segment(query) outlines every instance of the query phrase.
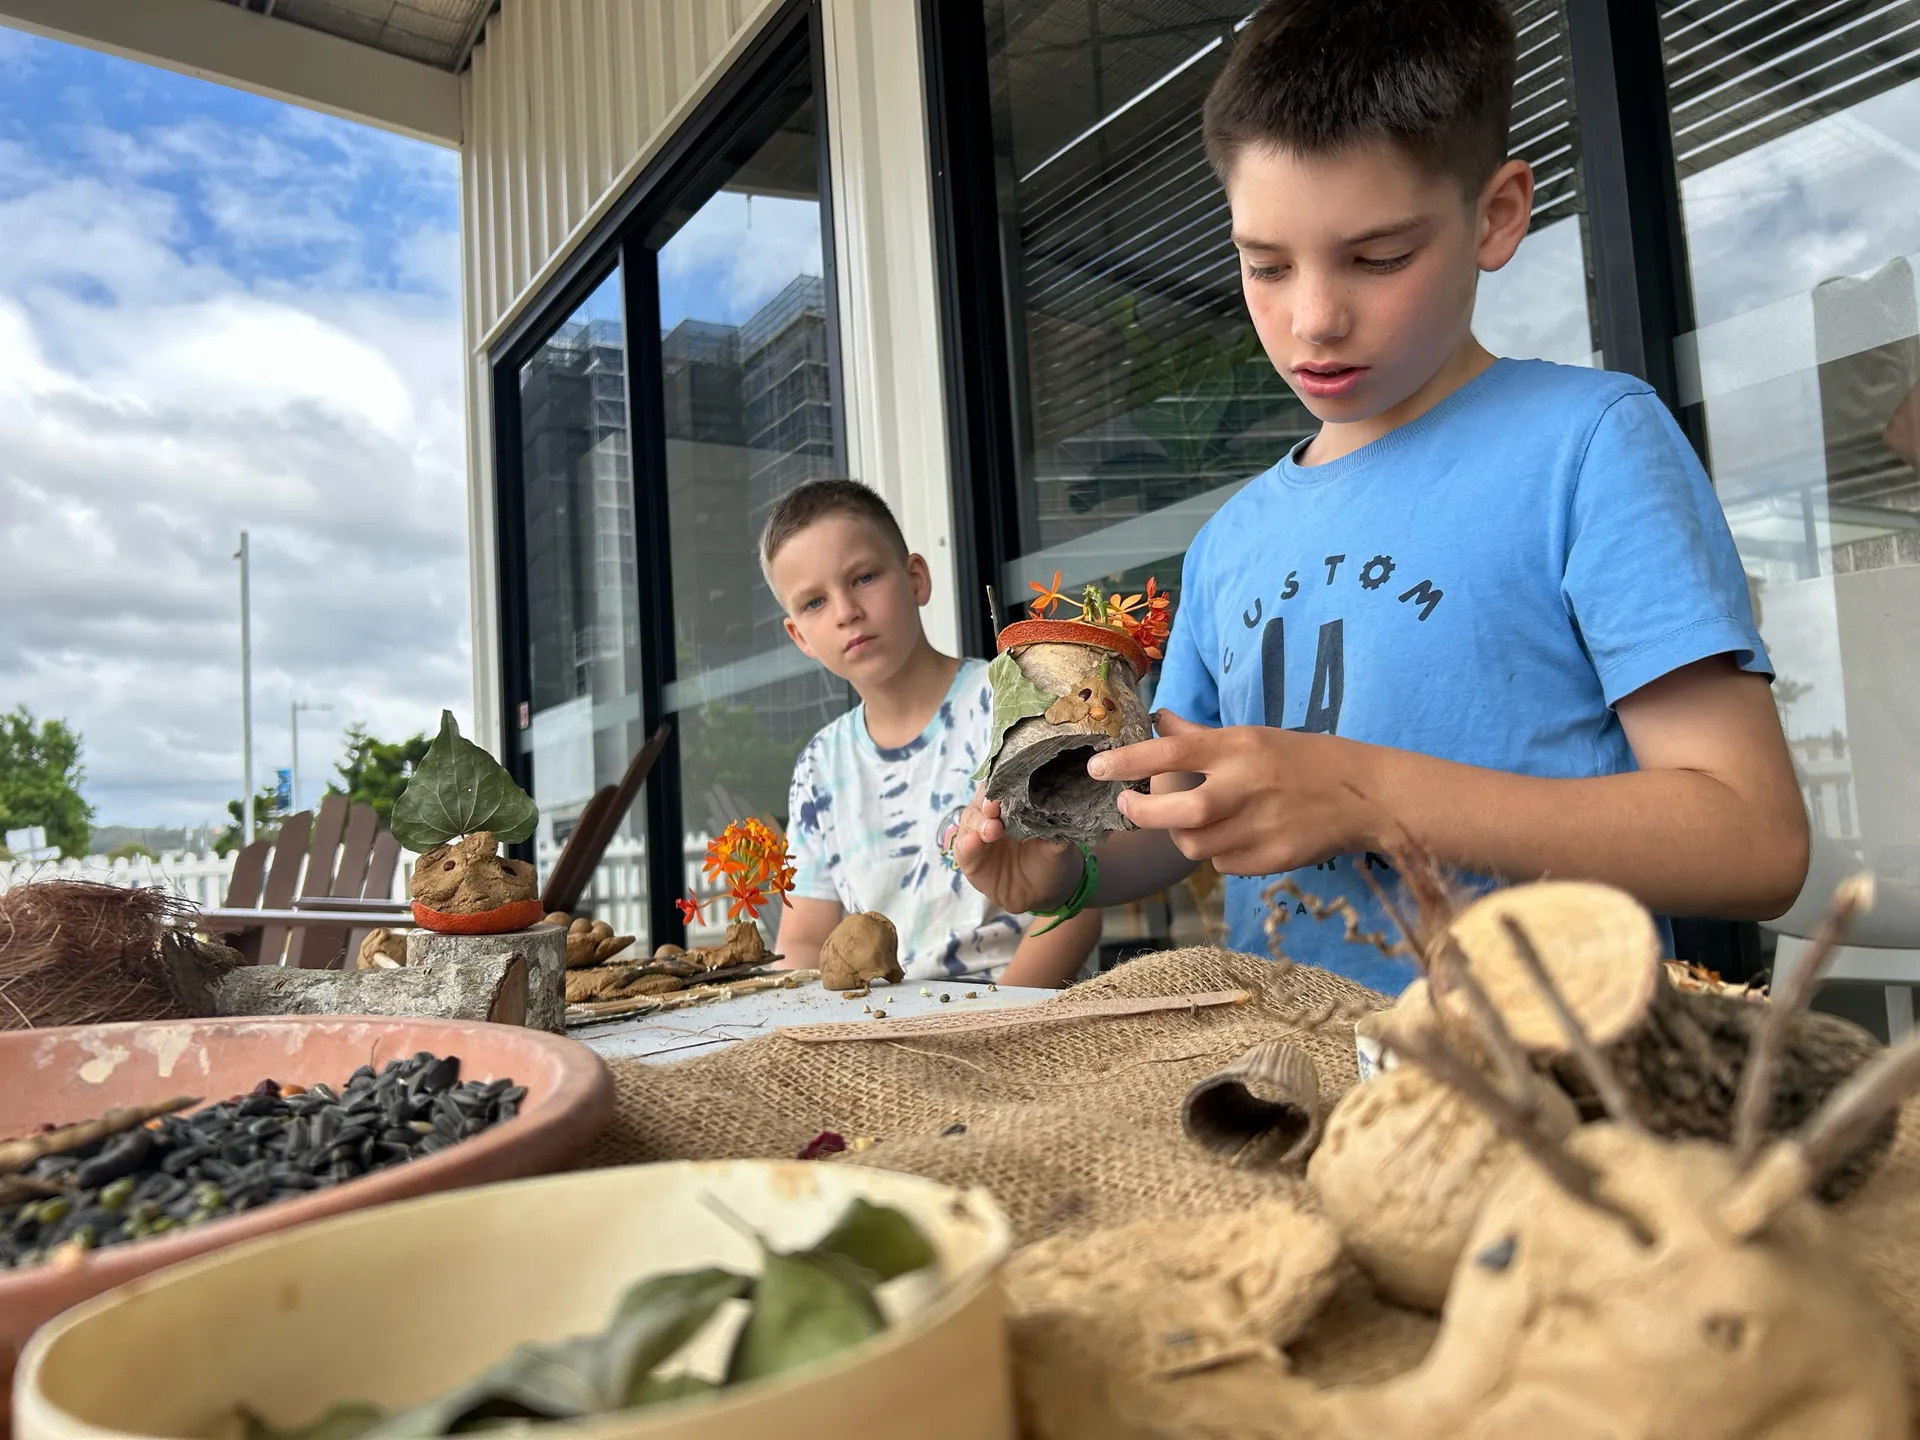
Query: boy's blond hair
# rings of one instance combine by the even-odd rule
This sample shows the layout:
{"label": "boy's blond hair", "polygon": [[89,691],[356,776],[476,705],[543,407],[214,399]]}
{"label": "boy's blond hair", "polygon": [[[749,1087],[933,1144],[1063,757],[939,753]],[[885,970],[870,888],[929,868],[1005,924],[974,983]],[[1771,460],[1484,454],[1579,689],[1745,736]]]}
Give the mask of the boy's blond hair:
{"label": "boy's blond hair", "polygon": [[852,517],[872,524],[905,562],[910,553],[904,534],[886,501],[869,487],[847,478],[809,480],[790,492],[776,504],[767,521],[760,540],[760,561],[771,585],[770,567],[779,550],[807,527],[834,516]]}

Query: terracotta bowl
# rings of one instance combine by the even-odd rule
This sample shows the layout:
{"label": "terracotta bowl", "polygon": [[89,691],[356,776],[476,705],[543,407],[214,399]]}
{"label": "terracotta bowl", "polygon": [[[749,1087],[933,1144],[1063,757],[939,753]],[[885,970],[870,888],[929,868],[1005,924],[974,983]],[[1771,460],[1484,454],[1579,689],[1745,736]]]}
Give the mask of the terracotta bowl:
{"label": "terracotta bowl", "polygon": [[541,920],[544,913],[540,899],[535,898],[471,913],[441,912],[416,901],[411,906],[416,925],[424,929],[441,933],[472,935],[503,934],[527,928]]}
{"label": "terracotta bowl", "polygon": [[0,1383],[9,1380],[21,1346],[36,1327],[71,1306],[141,1275],[221,1247],[339,1212],[463,1186],[543,1174],[572,1166],[612,1112],[612,1082],[599,1056],[577,1042],[513,1026],[393,1018],[333,1016],[213,1019],[0,1032],[0,1139],[27,1133],[43,1123],[69,1123],[93,1117],[114,1106],[155,1102],[186,1093],[217,1101],[247,1092],[263,1079],[340,1087],[361,1064],[382,1065],[421,1051],[460,1057],[462,1080],[510,1077],[528,1091],[516,1118],[441,1152],[348,1182],[165,1236],[101,1249],[71,1266],[0,1270]]}
{"label": "terracotta bowl", "polygon": [[1147,675],[1151,663],[1143,648],[1132,637],[1111,628],[1082,621],[1040,619],[1016,622],[1003,627],[997,638],[997,650],[1003,653],[1018,647],[1033,644],[1073,644],[1108,650],[1125,658],[1133,670],[1136,683]]}

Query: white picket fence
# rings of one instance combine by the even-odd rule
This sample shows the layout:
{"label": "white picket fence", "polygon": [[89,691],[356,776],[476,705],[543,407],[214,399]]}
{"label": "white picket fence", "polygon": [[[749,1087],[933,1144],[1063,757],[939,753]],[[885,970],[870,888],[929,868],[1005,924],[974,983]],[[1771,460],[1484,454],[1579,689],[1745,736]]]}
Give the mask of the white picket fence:
{"label": "white picket fence", "polygon": [[[93,856],[35,863],[0,861],[0,891],[33,879],[84,879],[129,888],[158,887],[168,889],[204,909],[218,908],[224,901],[236,857],[170,853],[153,860]],[[645,841],[618,838],[611,843],[579,909],[609,923],[616,933],[648,937]],[[686,837],[683,892],[707,901],[721,893],[701,876],[708,836]],[[707,906],[707,924],[694,926],[688,939],[693,943],[710,943],[722,937],[725,924],[723,904]],[[403,853],[389,899],[406,900],[406,878],[416,857]],[[535,856],[543,878],[557,856],[557,847],[542,845]],[[769,925],[777,925],[777,917],[768,915]]]}

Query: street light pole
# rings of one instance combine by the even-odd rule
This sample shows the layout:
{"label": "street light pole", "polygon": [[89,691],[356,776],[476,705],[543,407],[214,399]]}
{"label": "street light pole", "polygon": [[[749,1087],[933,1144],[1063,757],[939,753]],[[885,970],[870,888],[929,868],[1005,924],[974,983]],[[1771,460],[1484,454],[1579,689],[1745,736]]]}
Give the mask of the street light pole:
{"label": "street light pole", "polygon": [[298,742],[298,716],[301,711],[329,711],[334,707],[326,704],[317,704],[295,700],[290,706],[292,738],[292,761],[290,781],[290,794],[291,810],[297,812],[300,805],[300,776]]}
{"label": "street light pole", "polygon": [[243,787],[241,803],[243,845],[252,845],[255,835],[253,796],[253,757],[251,711],[250,575],[249,539],[247,530],[241,530],[239,538],[239,548],[234,557],[240,562],[241,675],[243,743]]}

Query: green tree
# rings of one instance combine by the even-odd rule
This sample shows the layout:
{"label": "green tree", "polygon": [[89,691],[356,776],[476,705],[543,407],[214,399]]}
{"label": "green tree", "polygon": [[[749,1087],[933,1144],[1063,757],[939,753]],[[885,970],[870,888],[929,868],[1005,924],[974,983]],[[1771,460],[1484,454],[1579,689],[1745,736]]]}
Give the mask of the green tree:
{"label": "green tree", "polygon": [[159,859],[154,852],[145,845],[138,842],[128,842],[109,852],[106,858],[111,861],[124,859],[130,861],[143,858],[150,861]]}
{"label": "green tree", "polygon": [[23,705],[0,717],[0,822],[11,828],[44,827],[49,842],[67,857],[87,855],[94,811],[80,793],[84,777],[81,736],[57,718],[38,723]]}
{"label": "green tree", "polygon": [[373,808],[383,825],[390,823],[393,804],[430,747],[430,737],[422,732],[400,742],[384,742],[368,733],[364,726],[356,723],[346,732],[347,755],[336,768],[340,781],[329,785],[327,794],[344,794],[351,803],[366,803]]}
{"label": "green tree", "polygon": [[[268,783],[254,796],[255,839],[271,841],[277,838],[284,813],[279,809],[277,783]],[[244,844],[241,802],[235,799],[229,801],[226,807],[230,822],[213,846],[215,853],[223,858]]]}

